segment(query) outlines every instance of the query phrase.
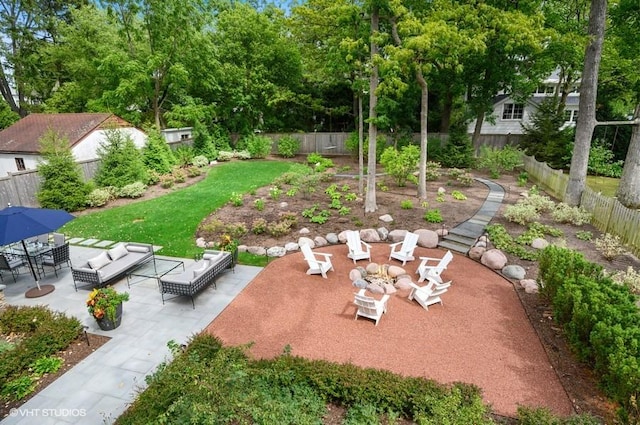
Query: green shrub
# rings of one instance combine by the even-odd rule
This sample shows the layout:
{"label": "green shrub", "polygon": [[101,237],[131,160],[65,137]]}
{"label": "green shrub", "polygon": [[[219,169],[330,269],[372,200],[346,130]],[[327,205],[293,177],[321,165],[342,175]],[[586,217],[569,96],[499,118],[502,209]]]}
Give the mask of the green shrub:
{"label": "green shrub", "polygon": [[518,201],[520,203],[533,206],[538,213],[548,212],[554,210],[556,207],[556,203],[547,196],[541,195],[537,193],[529,193],[528,196]]}
{"label": "green shrub", "polygon": [[199,167],[192,165],[182,169],[186,174],[187,176],[191,178],[196,177],[202,174],[202,170]]}
{"label": "green shrub", "polygon": [[[359,148],[359,137],[357,132],[351,132],[345,142],[345,148],[351,153],[354,158],[358,158]],[[376,141],[376,161],[379,161],[383,152],[387,145],[387,141],[386,137],[382,135],[378,135]],[[366,158],[368,158],[368,154],[369,146],[368,138],[366,135],[363,139],[363,155],[366,163]]]}
{"label": "green shrub", "polygon": [[430,223],[441,223],[443,220],[441,213],[439,209],[433,209],[425,211],[424,220]]}
{"label": "green shrub", "polygon": [[234,157],[239,159],[242,160],[248,160],[252,158],[251,153],[247,150],[240,150],[235,152],[234,153]]}
{"label": "green shrub", "polygon": [[506,207],[503,215],[508,221],[517,223],[523,225],[536,221],[540,219],[540,215],[534,206],[529,204],[521,203],[519,202],[514,205],[510,205]]}
{"label": "green shrub", "polygon": [[626,253],[626,249],[622,244],[619,236],[606,233],[604,235],[594,241],[596,248],[604,257],[606,259],[610,261],[616,257],[625,253]]}
{"label": "green shrub", "polygon": [[576,226],[580,226],[591,221],[591,214],[582,207],[573,207],[568,205],[564,203],[559,203],[551,213],[553,219],[557,222],[566,223],[570,223]]}
{"label": "green shrub", "polygon": [[477,165],[478,169],[487,169],[492,178],[497,178],[506,171],[512,171],[517,167],[522,165],[522,151],[514,147],[507,145],[501,149],[491,147],[484,145],[480,147],[479,161]]}
{"label": "green shrub", "polygon": [[251,228],[252,233],[257,234],[262,234],[266,232],[267,228],[267,223],[266,219],[262,218],[258,218],[253,221]]}
{"label": "green shrub", "polygon": [[116,198],[113,188],[97,188],[90,192],[87,196],[86,201],[86,205],[90,207],[99,207],[105,205],[110,201]]}
{"label": "green shrub", "polygon": [[144,195],[147,187],[144,183],[140,182],[135,182],[130,184],[126,185],[121,188],[117,189],[117,193],[118,197],[125,198],[136,198],[140,197]]}
{"label": "green shrub", "polygon": [[160,174],[169,173],[177,161],[170,147],[157,129],[147,130],[148,136],[147,141],[142,150],[142,159],[144,164],[148,170],[152,170]]}
{"label": "green shrub", "polygon": [[398,186],[405,186],[407,181],[407,180],[417,182],[413,174],[417,169],[418,162],[420,157],[420,151],[418,146],[414,145],[409,145],[402,147],[400,152],[393,147],[387,147],[382,154],[380,160],[381,164],[387,173],[394,178]]}
{"label": "green shrub", "polygon": [[282,189],[276,186],[273,186],[269,188],[269,194],[270,198],[274,200],[274,201],[278,201],[282,194]]}
{"label": "green shrub", "polygon": [[191,162],[192,165],[196,167],[204,167],[208,165],[209,164],[209,160],[205,156],[201,155],[196,155],[198,156],[194,156]]}
{"label": "green shrub", "polygon": [[278,154],[285,158],[291,158],[295,156],[299,152],[300,148],[300,141],[292,136],[284,136],[278,140],[277,145]]}
{"label": "green shrub", "polygon": [[181,167],[185,167],[191,164],[195,155],[193,148],[187,145],[182,145],[176,148],[174,152],[174,156],[176,160],[175,166]]}
{"label": "green shrub", "polygon": [[83,181],[80,169],[70,149],[68,139],[59,137],[53,130],[49,130],[39,141],[44,161],[38,164],[39,175],[42,179],[39,190],[36,194],[39,205],[44,208],[61,209],[72,212],[82,209],[86,204],[87,197],[91,188]]}
{"label": "green shrub", "polygon": [[267,157],[271,152],[273,140],[268,137],[254,134],[244,137],[244,145],[246,150],[249,154],[250,158],[257,159],[262,159]]}
{"label": "green shrub", "polygon": [[175,183],[175,179],[173,175],[171,174],[160,175],[159,183],[162,188],[169,188],[173,187]]}
{"label": "green shrub", "polygon": [[217,160],[223,162],[229,161],[234,158],[234,152],[232,151],[224,151],[222,150],[218,152],[218,156]]}
{"label": "green shrub", "polygon": [[592,232],[588,231],[585,231],[581,230],[576,232],[576,238],[580,240],[587,241],[591,241],[593,237],[593,236]]}
{"label": "green shrub", "polygon": [[232,193],[230,197],[230,202],[233,206],[238,207],[242,206],[243,204],[243,196],[241,193],[233,192]]}
{"label": "green shrub", "polygon": [[467,199],[467,196],[462,193],[462,192],[455,190],[454,189],[451,194],[454,199],[463,201]]}
{"label": "green shrub", "polygon": [[614,161],[615,154],[612,150],[605,146],[603,140],[597,139],[591,144],[588,163],[588,170],[589,174],[616,178],[620,178],[622,174],[622,169],[624,162],[623,160]]}
{"label": "green shrub", "polygon": [[413,209],[413,202],[410,200],[404,200],[400,202],[401,209]]}
{"label": "green shrub", "polygon": [[102,187],[113,186],[119,188],[137,181],[147,181],[147,169],[144,163],[142,154],[135,145],[131,136],[121,130],[113,129],[105,131],[105,142],[98,148],[98,155],[100,159],[100,164],[94,178],[97,185]]}
{"label": "green shrub", "polygon": [[313,167],[315,171],[320,173],[324,171],[328,168],[334,167],[334,164],[332,160],[324,157],[318,153],[309,153],[306,160],[309,165]]}
{"label": "green shrub", "polygon": [[429,161],[427,161],[426,168],[426,180],[429,181],[434,181],[439,179],[441,175],[441,164],[437,162]]}
{"label": "green shrub", "polygon": [[264,199],[260,198],[254,200],[254,207],[259,211],[263,211],[265,207],[265,203]]}

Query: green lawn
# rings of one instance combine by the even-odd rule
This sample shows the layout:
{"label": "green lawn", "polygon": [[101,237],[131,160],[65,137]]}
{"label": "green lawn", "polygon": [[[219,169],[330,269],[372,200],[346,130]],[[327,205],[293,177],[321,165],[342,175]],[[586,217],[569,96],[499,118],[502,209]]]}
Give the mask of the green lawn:
{"label": "green lawn", "polygon": [[190,258],[200,251],[195,245],[195,233],[198,226],[204,218],[227,202],[233,192],[243,193],[268,184],[276,177],[289,170],[295,163],[282,161],[261,161],[254,160],[225,163],[211,168],[206,178],[202,181],[194,185],[157,198],[110,209],[78,217],[60,229],[70,237],[94,238],[102,240],[143,242],[162,246],[161,255]]}
{"label": "green lawn", "polygon": [[611,197],[615,197],[616,192],[619,184],[620,179],[607,177],[595,176],[587,176],[587,186],[593,190],[597,192],[601,192],[604,196]]}

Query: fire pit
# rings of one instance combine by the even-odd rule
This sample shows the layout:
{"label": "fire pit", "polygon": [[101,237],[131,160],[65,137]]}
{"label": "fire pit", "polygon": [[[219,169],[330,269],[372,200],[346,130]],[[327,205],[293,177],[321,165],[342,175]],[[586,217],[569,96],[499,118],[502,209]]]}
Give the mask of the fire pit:
{"label": "fire pit", "polygon": [[352,270],[349,275],[352,281],[354,286],[365,290],[365,288],[374,293],[394,293],[396,290],[395,285],[399,276],[406,275],[406,271],[400,267],[387,264],[370,263],[365,267],[358,267]]}

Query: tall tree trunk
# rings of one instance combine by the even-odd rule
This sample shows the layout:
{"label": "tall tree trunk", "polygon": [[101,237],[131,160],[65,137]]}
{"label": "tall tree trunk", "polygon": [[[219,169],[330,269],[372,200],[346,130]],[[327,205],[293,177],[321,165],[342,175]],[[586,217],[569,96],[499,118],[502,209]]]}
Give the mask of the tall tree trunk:
{"label": "tall tree trunk", "polygon": [[359,173],[358,190],[360,195],[362,195],[364,191],[364,126],[363,107],[362,94],[358,93],[357,97],[358,105],[358,155]]}
{"label": "tall tree trunk", "polygon": [[421,134],[420,145],[420,153],[418,191],[418,197],[423,200],[427,200],[426,173],[427,154],[428,136],[427,120],[428,112],[428,84],[419,67],[416,71],[416,77],[421,89],[421,100],[420,123]]}
{"label": "tall tree trunk", "polygon": [[379,30],[379,12],[376,6],[374,6],[371,15],[371,68],[370,84],[369,93],[370,97],[369,106],[369,132],[368,159],[367,182],[367,190],[365,198],[365,213],[370,212],[374,212],[377,210],[376,193],[376,153],[377,131],[377,125],[375,121],[377,117],[376,109],[377,105],[377,96],[376,92],[378,84],[378,67],[376,63],[375,57],[378,53],[378,47],[375,38]]}
{"label": "tall tree trunk", "polygon": [[472,138],[472,144],[474,147],[474,149],[478,150],[478,146],[477,146],[481,130],[485,115],[485,111],[479,111],[476,117],[476,122],[473,135]]}
{"label": "tall tree trunk", "polygon": [[[621,178],[616,195],[621,204],[629,208],[636,209],[640,208],[640,124],[635,124],[633,128],[630,142],[627,153]],[[640,102],[636,107],[634,117],[636,120],[640,119]]]}
{"label": "tall tree trunk", "polygon": [[20,110],[14,99],[12,91],[3,69],[0,69],[0,92],[12,111],[19,114]]}
{"label": "tall tree trunk", "polygon": [[591,140],[596,123],[595,115],[598,77],[605,28],[607,7],[607,0],[592,0],[590,13],[588,34],[592,38],[585,51],[585,61],[580,90],[579,107],[574,146],[570,168],[568,185],[564,200],[568,205],[575,206],[580,205],[581,195],[585,188]]}

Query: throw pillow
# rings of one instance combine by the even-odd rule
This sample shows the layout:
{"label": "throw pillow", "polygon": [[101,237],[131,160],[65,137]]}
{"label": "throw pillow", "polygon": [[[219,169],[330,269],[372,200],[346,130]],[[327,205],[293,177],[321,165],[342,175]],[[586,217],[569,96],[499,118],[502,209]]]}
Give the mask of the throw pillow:
{"label": "throw pillow", "polygon": [[117,246],[107,251],[108,254],[112,261],[114,261],[127,255],[129,252],[125,246],[123,245],[117,245]]}
{"label": "throw pillow", "polygon": [[220,251],[217,254],[209,253],[203,255],[203,259],[204,259],[208,260],[215,264],[216,263],[225,255],[225,252]]}
{"label": "throw pillow", "polygon": [[145,253],[149,252],[149,251],[148,247],[143,246],[131,245],[127,245],[126,247],[127,251],[132,252],[141,253]]}
{"label": "throw pillow", "polygon": [[105,266],[111,262],[111,260],[108,255],[106,251],[103,251],[102,253],[97,256],[93,258],[88,260],[88,264],[92,269],[97,270]]}
{"label": "throw pillow", "polygon": [[201,262],[203,263],[199,265],[198,266],[198,267],[194,269],[194,277],[197,277],[205,271],[209,266],[209,261],[205,260]]}

